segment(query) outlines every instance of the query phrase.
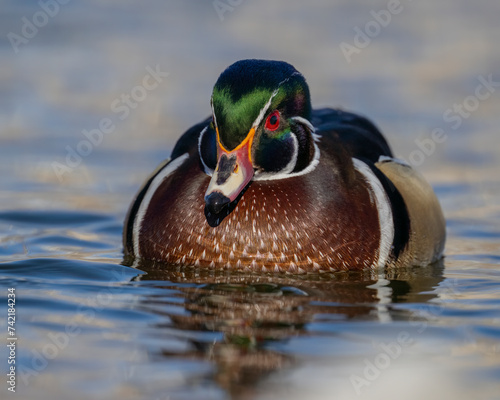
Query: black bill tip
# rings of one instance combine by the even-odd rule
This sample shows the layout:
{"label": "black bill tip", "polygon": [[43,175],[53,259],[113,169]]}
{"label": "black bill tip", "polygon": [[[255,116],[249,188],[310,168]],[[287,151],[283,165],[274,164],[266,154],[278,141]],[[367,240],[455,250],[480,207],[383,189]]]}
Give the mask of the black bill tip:
{"label": "black bill tip", "polygon": [[219,192],[215,191],[205,197],[205,211],[213,215],[219,214],[231,203],[230,199]]}

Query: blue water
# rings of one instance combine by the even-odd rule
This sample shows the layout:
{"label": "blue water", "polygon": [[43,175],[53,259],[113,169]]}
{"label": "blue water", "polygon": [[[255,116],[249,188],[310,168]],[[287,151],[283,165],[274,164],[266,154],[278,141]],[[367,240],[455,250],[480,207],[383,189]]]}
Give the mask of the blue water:
{"label": "blue water", "polygon": [[[0,346],[0,398],[33,399],[376,399],[409,398],[500,399],[500,148],[498,138],[500,96],[496,88],[458,126],[442,117],[448,108],[469,101],[483,76],[500,82],[498,2],[484,1],[477,7],[465,2],[401,2],[402,8],[348,63],[339,46],[343,42],[353,45],[357,26],[361,29],[388,5],[383,0],[366,5],[320,0],[311,3],[244,1],[219,17],[212,2],[153,1],[139,5],[112,2],[66,4],[16,53],[8,40],[0,43],[0,203],[0,331],[8,344],[7,289],[15,287],[16,394],[7,392],[8,347]],[[168,155],[180,133],[209,114],[210,89],[221,70],[235,60],[250,57],[274,58],[289,61],[307,76],[314,104],[340,106],[368,115],[382,128],[396,153],[402,158],[420,160],[418,167],[435,188],[447,220],[446,258],[432,266],[394,271],[307,275],[253,275],[199,270],[147,263],[123,263],[121,236],[126,210],[144,179]],[[122,120],[110,104],[141,84],[149,66],[170,74]],[[31,19],[40,9],[39,3],[7,1],[0,12],[1,37],[21,32],[23,16]],[[82,131],[96,129],[106,117],[116,128],[79,161],[67,162],[68,154],[87,140]],[[422,145],[436,128],[443,129],[447,137],[425,154]],[[53,164],[66,165],[70,170],[58,176]]]}

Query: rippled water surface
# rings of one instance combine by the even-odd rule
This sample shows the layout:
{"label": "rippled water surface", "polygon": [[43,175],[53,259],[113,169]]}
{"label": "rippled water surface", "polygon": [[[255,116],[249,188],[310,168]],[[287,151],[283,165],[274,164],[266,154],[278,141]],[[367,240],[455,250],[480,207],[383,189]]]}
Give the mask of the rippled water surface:
{"label": "rippled water surface", "polygon": [[[16,288],[16,393],[7,391],[8,347],[1,345],[1,398],[36,399],[376,399],[411,398],[500,399],[500,149],[498,136],[500,100],[499,2],[403,1],[383,27],[373,15],[387,15],[388,2],[314,2],[247,0],[218,12],[211,1],[90,2],[61,4],[31,38],[13,47],[7,34],[22,34],[23,24],[41,10],[39,3],[6,1],[0,12],[0,60],[0,291],[0,331],[7,342],[7,288]],[[415,164],[434,186],[447,220],[446,258],[432,266],[389,271],[316,275],[251,275],[140,263],[133,266],[123,262],[121,236],[126,209],[143,180],[168,155],[180,133],[209,114],[210,89],[220,72],[235,60],[250,57],[284,59],[295,65],[309,80],[314,105],[343,106],[369,116],[383,129],[396,154]],[[168,74],[126,113],[116,111],[116,103],[142,83],[150,67]],[[79,160],[73,152],[84,149],[85,133],[97,128],[104,118],[115,126]],[[355,46],[358,29],[375,29],[366,43],[348,56],[342,52],[342,43]],[[437,128],[444,136],[431,136]]]}

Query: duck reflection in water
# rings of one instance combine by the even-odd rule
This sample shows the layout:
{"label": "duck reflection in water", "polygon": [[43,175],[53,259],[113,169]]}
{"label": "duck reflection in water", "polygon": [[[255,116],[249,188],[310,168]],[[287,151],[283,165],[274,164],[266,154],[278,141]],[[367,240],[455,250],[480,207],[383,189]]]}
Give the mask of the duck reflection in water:
{"label": "duck reflection in water", "polygon": [[[154,295],[145,297],[141,305],[144,310],[170,318],[169,322],[156,325],[154,329],[165,330],[165,335],[172,335],[172,328],[180,331],[176,338],[184,338],[189,344],[189,350],[181,352],[167,350],[153,351],[152,357],[160,360],[169,357],[204,361],[208,360],[215,365],[214,381],[231,394],[238,396],[252,391],[255,384],[273,372],[294,366],[295,362],[294,355],[273,350],[271,343],[284,343],[295,337],[316,335],[313,329],[307,329],[310,323],[328,324],[335,341],[335,323],[349,321],[388,321],[397,313],[397,319],[406,318],[402,314],[411,312],[393,308],[395,303],[424,303],[436,297],[432,290],[443,280],[443,261],[435,263],[427,267],[392,269],[379,274],[373,271],[356,271],[320,274],[293,275],[287,274],[254,274],[170,266],[142,261],[137,267],[147,273],[135,279],[149,280],[155,289],[165,289],[165,296],[154,290]],[[220,339],[207,339],[206,332],[220,332]],[[172,312],[171,305],[184,307],[185,313]],[[172,289],[181,294],[182,302],[172,296]]]}

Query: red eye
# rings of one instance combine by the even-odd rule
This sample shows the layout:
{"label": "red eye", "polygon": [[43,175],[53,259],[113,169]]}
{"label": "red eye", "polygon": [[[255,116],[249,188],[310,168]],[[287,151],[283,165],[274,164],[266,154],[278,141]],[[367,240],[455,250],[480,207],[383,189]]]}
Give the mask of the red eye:
{"label": "red eye", "polygon": [[280,115],[278,111],[276,110],[267,117],[265,125],[265,128],[270,131],[274,131],[279,127],[280,119]]}

